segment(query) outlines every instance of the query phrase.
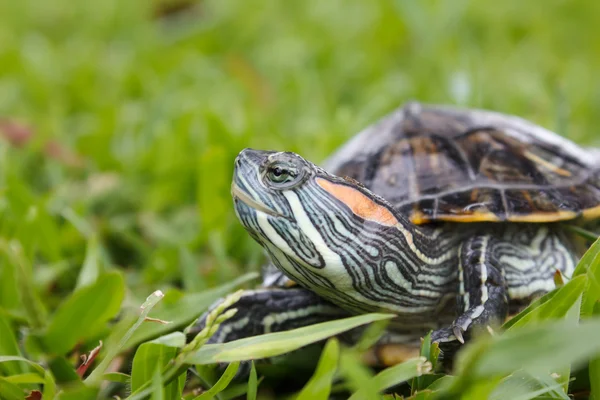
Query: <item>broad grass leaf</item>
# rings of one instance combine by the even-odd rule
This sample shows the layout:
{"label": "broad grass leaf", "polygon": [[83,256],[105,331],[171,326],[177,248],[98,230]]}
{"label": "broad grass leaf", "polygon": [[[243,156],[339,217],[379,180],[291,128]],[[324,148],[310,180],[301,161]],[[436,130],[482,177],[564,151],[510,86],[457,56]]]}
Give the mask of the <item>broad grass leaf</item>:
{"label": "broad grass leaf", "polygon": [[[570,309],[567,312],[563,318],[566,324],[573,326],[578,326],[580,319],[580,313],[582,306],[582,299],[580,295]],[[564,363],[563,366],[558,368],[554,371],[558,376],[556,380],[557,382],[562,383],[563,387],[564,394],[568,393],[571,373],[571,363]]]}
{"label": "broad grass leaf", "polygon": [[[222,392],[219,396],[224,400],[231,400],[241,398],[241,396],[247,395],[249,388],[248,382],[244,382],[242,383],[230,384],[227,389]],[[257,380],[257,386],[260,384],[261,380]]]}
{"label": "broad grass leaf", "polygon": [[70,383],[70,384],[77,383],[81,383],[81,377],[78,375],[73,363],[64,356],[56,356],[49,360],[48,365],[49,368],[55,378],[57,383],[61,384],[65,384]]}
{"label": "broad grass leaf", "polygon": [[368,323],[394,317],[389,314],[366,314],[363,315],[316,324],[287,331],[266,334],[242,339],[222,344],[208,344],[186,357],[186,362],[190,364],[206,364],[222,362],[231,362],[272,357],[293,351],[308,345]]}
{"label": "broad grass leaf", "polygon": [[559,290],[554,290],[538,298],[533,301],[523,310],[518,314],[509,320],[504,323],[502,327],[505,331],[509,329],[535,310],[541,306],[546,303],[554,297]]}
{"label": "broad grass leaf", "polygon": [[177,331],[157,338],[151,341],[151,343],[161,344],[167,346],[179,348],[183,347],[186,343],[186,335],[181,332]]}
{"label": "broad grass leaf", "polygon": [[585,265],[586,276],[588,277],[588,286],[584,295],[581,313],[583,318],[591,316],[594,312],[594,308],[600,298],[600,239],[594,243],[594,244],[583,257],[580,263]]}
{"label": "broad grass leaf", "polygon": [[[584,255],[581,259],[576,268],[573,275],[573,279],[564,286],[557,290],[552,291],[533,301],[529,306],[503,325],[503,328],[507,330],[516,325],[521,325],[529,322],[521,322],[522,319],[532,320],[545,319],[551,314],[560,317],[560,313],[565,311],[565,306],[575,297],[576,293],[579,289],[583,276],[588,276],[592,267],[597,266],[600,260],[595,260],[600,254],[600,240],[597,240]],[[581,313],[583,315],[589,315],[589,307],[596,295],[596,291],[590,291],[589,287],[590,283],[586,282]],[[553,306],[543,306],[552,300],[559,293],[565,297],[557,302],[563,305],[557,310],[553,310]],[[597,282],[600,277],[600,271],[594,269],[592,274]],[[575,286],[569,284],[575,280],[579,280]],[[569,288],[564,288],[569,285]]]}
{"label": "broad grass leaf", "polygon": [[221,286],[208,290],[197,293],[193,293],[185,294],[179,297],[175,296],[175,292],[166,292],[164,300],[152,311],[152,317],[172,322],[167,325],[155,323],[143,324],[131,337],[126,343],[125,348],[130,348],[140,343],[174,330],[175,329],[190,323],[209,307],[213,302],[227,294],[240,285],[258,277],[257,273],[248,273]]}
{"label": "broad grass leaf", "polygon": [[112,372],[108,373],[103,374],[103,380],[113,382],[127,384],[131,384],[131,376],[124,373],[116,372]]}
{"label": "broad grass leaf", "polygon": [[62,391],[56,396],[55,400],[98,400],[98,389],[93,387],[83,386],[84,385]]}
{"label": "broad grass leaf", "polygon": [[23,373],[21,374],[14,374],[9,376],[3,377],[8,381],[15,384],[44,384],[46,380],[43,376],[41,376],[37,373]]}
{"label": "broad grass leaf", "polygon": [[510,330],[526,326],[533,322],[538,321],[563,318],[578,300],[586,287],[587,281],[587,277],[582,275],[576,277],[557,290],[553,296],[547,298],[545,302],[530,310],[519,318],[514,322],[508,325],[508,330]]}
{"label": "broad grass leaf", "polygon": [[163,388],[163,381],[161,373],[161,369],[159,365],[154,365],[154,371],[149,379],[151,382],[151,389],[150,400],[166,400]]}
{"label": "broad grass leaf", "polygon": [[534,376],[522,371],[517,371],[502,380],[494,389],[489,396],[489,400],[502,400],[506,399],[517,400],[528,400],[537,398],[543,395],[543,398],[550,399],[556,399],[569,400],[569,396],[564,393],[561,383],[557,382],[547,374]]}
{"label": "broad grass leaf", "polygon": [[177,354],[177,348],[167,346],[155,343],[144,343],[138,347],[132,362],[131,383],[131,390],[134,392],[143,386],[145,383],[150,381],[153,377],[157,367],[161,369],[168,364],[170,360],[174,358]]}
{"label": "broad grass leaf", "polygon": [[473,384],[461,393],[460,400],[474,400],[489,399],[489,397],[499,382],[501,378],[499,377],[495,377],[490,379],[482,380],[478,381]]}
{"label": "broad grass leaf", "polygon": [[165,399],[170,400],[181,400],[183,391],[186,383],[186,374],[183,372],[170,382],[164,389]]}
{"label": "broad grass leaf", "polygon": [[97,236],[93,234],[88,240],[84,262],[79,274],[76,288],[78,289],[85,286],[93,284],[95,282],[102,272],[102,264],[100,252],[101,246]]}
{"label": "broad grass leaf", "polygon": [[313,375],[298,395],[295,400],[327,400],[329,397],[334,376],[335,376],[339,359],[340,348],[338,340],[332,337],[327,343],[323,350],[317,367]]}
{"label": "broad grass leaf", "polygon": [[17,385],[8,381],[4,378],[0,376],[0,395],[3,400],[23,400],[25,396],[25,391]]}
{"label": "broad grass leaf", "polygon": [[[417,393],[412,395],[412,396],[406,398],[406,400],[424,400],[435,399],[436,397],[436,393],[430,390],[422,390]],[[393,397],[389,396],[391,397],[385,397],[386,400],[395,400],[398,398]]]}
{"label": "broad grass leaf", "polygon": [[[56,391],[56,386],[54,378],[50,372],[46,370],[40,365],[34,362],[23,357],[17,356],[0,356],[0,364],[18,362],[30,366],[44,382],[44,395],[48,398],[53,398]],[[3,394],[2,390],[0,390],[0,394]]]}
{"label": "broad grass leaf", "polygon": [[[178,352],[177,348],[151,342],[142,344],[137,350],[132,363],[131,384],[131,389],[134,393],[152,379],[152,396],[157,395],[157,390],[155,386],[156,374],[163,370],[176,356]],[[180,399],[183,388],[179,379],[176,379],[171,382],[163,389],[161,384],[161,396],[165,396],[166,399]]]}
{"label": "broad grass leaf", "polygon": [[585,253],[580,260],[573,274],[574,277],[580,275],[585,274],[589,271],[590,267],[594,262],[596,258],[600,253],[600,239],[599,237]]}
{"label": "broad grass leaf", "polygon": [[[431,371],[431,364],[427,361],[425,357],[420,357],[406,361],[402,363],[385,369],[374,376],[371,380],[369,387],[374,387],[380,392],[387,389],[416,377],[420,376]],[[349,400],[356,400],[366,397],[361,391],[360,389],[351,396]]]}
{"label": "broad grass leaf", "polygon": [[63,354],[70,350],[80,341],[95,333],[119,312],[124,295],[124,284],[122,274],[111,272],[102,276],[92,285],[84,287],[76,291],[60,305],[52,319],[44,338],[44,342],[49,352],[57,354]]}
{"label": "broad grass leaf", "polygon": [[[600,355],[590,361],[588,375],[589,373],[589,379],[591,392],[590,399],[595,400],[600,400]],[[594,309],[594,315],[596,318],[600,317],[600,303],[596,303]]]}
{"label": "broad grass leaf", "polygon": [[224,372],[217,382],[209,389],[205,392],[194,398],[194,400],[208,400],[212,399],[219,393],[226,389],[235,376],[239,368],[240,362],[235,362],[229,364]]}
{"label": "broad grass leaf", "polygon": [[600,353],[600,319],[596,318],[583,321],[577,326],[563,321],[550,321],[524,327],[520,329],[508,331],[501,335],[491,338],[483,337],[468,345],[458,356],[457,364],[458,368],[458,375],[465,380],[486,379],[490,377],[510,374],[516,370],[522,369],[533,374],[548,372],[554,372],[563,365],[568,364],[578,365]]}
{"label": "broad grass leaf", "polygon": [[449,387],[451,387],[458,378],[456,376],[450,375],[444,375],[432,383],[427,387],[428,390],[437,391],[442,391]]}

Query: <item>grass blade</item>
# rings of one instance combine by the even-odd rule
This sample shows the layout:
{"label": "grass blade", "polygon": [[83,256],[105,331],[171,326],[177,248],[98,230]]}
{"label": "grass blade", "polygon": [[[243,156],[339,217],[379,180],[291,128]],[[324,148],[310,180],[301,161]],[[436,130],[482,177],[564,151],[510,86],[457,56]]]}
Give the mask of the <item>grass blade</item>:
{"label": "grass blade", "polygon": [[[39,375],[44,381],[44,395],[48,398],[53,398],[56,391],[56,384],[54,378],[50,372],[46,370],[40,365],[34,362],[23,357],[17,356],[0,356],[0,363],[15,362],[19,362],[24,363],[32,367]],[[2,393],[1,389],[0,393]]]}
{"label": "grass blade", "polygon": [[0,394],[2,395],[2,399],[9,400],[23,400],[24,396],[24,390],[15,384],[10,382],[4,378],[0,377]]}
{"label": "grass blade", "polygon": [[[10,322],[9,318],[2,314],[0,314],[0,354],[5,355],[20,356],[21,354],[19,347]],[[0,365],[0,373],[7,375],[17,374],[26,372],[26,366],[21,363],[12,363],[5,365]]]}
{"label": "grass blade", "polygon": [[208,400],[212,399],[219,393],[226,389],[235,376],[239,368],[240,362],[236,362],[229,364],[218,381],[208,390],[200,395],[194,398],[194,400]]}
{"label": "grass blade", "polygon": [[248,382],[247,400],[256,400],[257,396],[258,385],[257,374],[254,362],[255,361],[251,361],[251,369]]}
{"label": "grass blade", "polygon": [[32,328],[39,329],[43,328],[46,323],[47,312],[34,287],[33,282],[32,269],[23,253],[23,250],[18,242],[11,242],[9,243],[4,240],[0,240],[0,248],[7,256],[9,262],[14,265],[15,271],[16,283],[18,287],[18,291],[30,325]]}
{"label": "grass blade", "polygon": [[371,322],[390,318],[394,315],[386,314],[367,314],[358,316],[326,322],[282,332],[271,333],[242,339],[222,344],[209,344],[204,346],[197,351],[189,354],[186,358],[186,362],[190,364],[204,364],[239,361],[272,357],[293,351],[305,346]]}
{"label": "grass blade", "polygon": [[343,349],[342,354],[341,352],[339,367],[340,373],[344,378],[344,385],[351,393],[353,392],[361,398],[374,399],[379,399],[379,389],[374,379],[373,371],[361,363],[361,358],[358,352],[352,349]]}
{"label": "grass blade", "polygon": [[164,395],[163,382],[162,375],[160,371],[160,367],[157,366],[154,371],[151,381],[152,381],[151,388],[151,400],[166,400]]}
{"label": "grass blade", "polygon": [[174,300],[170,298],[169,293],[166,293],[164,301],[156,309],[153,313],[153,317],[163,320],[171,321],[170,325],[154,324],[145,324],[132,335],[126,343],[125,348],[130,348],[140,343],[163,334],[190,323],[219,298],[224,296],[240,285],[258,277],[257,273],[248,273],[232,281],[213,289],[207,290],[197,293],[186,294]]}
{"label": "grass blade", "polygon": [[340,349],[339,343],[336,338],[332,338],[327,343],[321,355],[318,365],[314,374],[295,399],[298,400],[327,400],[330,394],[333,378],[336,372],[339,359]]}
{"label": "grass blade", "polygon": [[[380,392],[386,389],[427,373],[431,372],[431,364],[427,361],[425,357],[419,357],[414,359],[413,359],[386,369],[380,372],[372,378],[372,382],[370,386],[374,387]],[[359,390],[350,397],[349,400],[357,400],[365,397],[365,393]]]}
{"label": "grass blade", "polygon": [[155,343],[149,342],[141,345],[137,350],[134,357],[132,365],[131,382],[131,388],[132,392],[135,392],[145,384],[154,378],[155,372],[157,368],[161,371],[177,354],[177,348],[167,346]]}
{"label": "grass blade", "polygon": [[63,354],[71,349],[80,341],[95,333],[119,312],[124,295],[125,289],[123,277],[120,273],[112,272],[102,276],[92,285],[84,287],[76,291],[60,305],[52,319],[44,338],[44,343],[50,351],[56,354]]}
{"label": "grass blade", "polygon": [[459,375],[469,379],[484,379],[494,376],[509,374],[516,370],[522,369],[535,375],[547,371],[553,372],[564,364],[573,364],[578,365],[600,353],[600,338],[597,333],[600,329],[600,317],[583,321],[578,325],[573,325],[562,321],[554,322],[546,322],[516,330],[512,330],[492,338],[482,337],[474,343],[469,344],[458,356]]}
{"label": "grass blade", "polygon": [[106,355],[97,367],[92,372],[85,381],[88,384],[94,385],[100,382],[104,373],[115,356],[123,349],[125,345],[134,333],[141,325],[152,309],[163,297],[162,291],[155,291],[145,301],[140,308],[141,310],[140,315],[134,325],[129,328],[117,345],[109,349]]}
{"label": "grass blade", "polygon": [[587,277],[583,275],[576,277],[557,290],[555,294],[544,303],[531,310],[524,315],[520,317],[512,324],[508,324],[508,330],[520,328],[529,325],[535,321],[539,321],[552,319],[556,319],[564,317],[577,301],[585,289],[587,282]]}

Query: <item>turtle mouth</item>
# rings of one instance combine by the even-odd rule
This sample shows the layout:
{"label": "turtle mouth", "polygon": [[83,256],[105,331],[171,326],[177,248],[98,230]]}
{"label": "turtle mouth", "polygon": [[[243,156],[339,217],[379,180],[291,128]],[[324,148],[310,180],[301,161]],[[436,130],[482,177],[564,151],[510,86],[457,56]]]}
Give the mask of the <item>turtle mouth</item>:
{"label": "turtle mouth", "polygon": [[275,217],[284,217],[270,208],[262,204],[251,198],[249,194],[243,190],[233,181],[231,188],[231,194],[233,198],[240,201],[248,206],[253,209]]}

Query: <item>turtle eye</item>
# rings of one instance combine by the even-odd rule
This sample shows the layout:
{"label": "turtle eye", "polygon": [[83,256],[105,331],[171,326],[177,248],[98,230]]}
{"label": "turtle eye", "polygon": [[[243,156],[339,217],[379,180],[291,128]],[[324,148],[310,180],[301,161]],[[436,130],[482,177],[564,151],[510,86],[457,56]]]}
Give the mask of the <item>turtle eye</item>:
{"label": "turtle eye", "polygon": [[277,166],[270,168],[268,172],[268,176],[271,181],[275,183],[282,183],[288,181],[291,177],[291,175],[289,171],[281,167]]}
{"label": "turtle eye", "polygon": [[266,177],[269,183],[276,187],[281,188],[288,188],[292,186],[300,180],[299,174],[297,169],[291,165],[279,163],[274,163],[268,167],[266,173]]}

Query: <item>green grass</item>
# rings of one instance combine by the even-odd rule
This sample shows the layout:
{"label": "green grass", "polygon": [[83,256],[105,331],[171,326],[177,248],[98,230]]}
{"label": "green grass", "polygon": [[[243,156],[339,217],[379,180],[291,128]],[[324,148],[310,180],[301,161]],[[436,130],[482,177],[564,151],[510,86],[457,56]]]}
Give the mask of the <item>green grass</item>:
{"label": "green grass", "polygon": [[[0,358],[0,397],[18,398],[32,390],[43,389],[48,398],[62,390],[62,399],[130,394],[131,378],[114,372],[132,374],[137,388],[149,379],[157,399],[161,381],[166,385],[165,398],[179,398],[186,356],[204,349],[182,349],[177,337],[169,345],[143,342],[182,329],[216,299],[236,288],[232,280],[258,268],[263,259],[259,247],[247,236],[233,215],[229,190],[234,156],[244,147],[292,150],[318,162],[356,132],[407,100],[458,104],[516,114],[556,131],[580,144],[600,146],[600,84],[596,76],[600,68],[600,2],[548,0],[543,2],[405,1],[199,1],[182,13],[159,17],[165,4],[181,4],[185,1],[103,1],[91,2],[17,0],[0,2],[0,191],[0,354],[4,357],[25,357],[28,361]],[[586,366],[599,341],[588,333],[595,328],[598,259],[578,281],[570,283],[497,339],[475,343],[463,353],[455,379],[447,378],[442,385],[446,397],[461,393],[468,399],[547,389],[541,396],[564,399],[564,391],[538,369],[540,359],[562,373],[558,381],[563,384],[571,362]],[[367,382],[372,372],[360,367],[352,350],[330,343],[311,382],[299,398],[321,398],[350,382],[361,382],[368,388],[380,389],[386,376]],[[141,303],[157,289],[166,294],[149,314],[172,324],[144,322],[134,331]],[[529,343],[526,370],[511,374],[519,366],[490,357]],[[228,394],[254,392],[258,381],[259,397],[269,398],[260,368],[253,385],[221,384]],[[102,339],[104,346],[81,380],[76,371],[80,355],[92,350]],[[579,393],[586,390],[586,368],[571,387]],[[589,363],[590,374],[600,382],[600,363],[597,358]],[[179,365],[164,375],[141,366]],[[581,318],[588,320],[576,328],[578,298],[582,291]],[[551,341],[554,331],[578,339]],[[568,325],[544,325],[543,320],[560,318]],[[525,342],[531,335],[548,338],[547,342]],[[394,377],[410,375],[411,366],[404,366]],[[586,357],[578,356],[582,344],[590,348]],[[200,384],[191,378],[185,392]],[[549,362],[543,354],[560,354]],[[543,346],[561,346],[562,352]]]}

